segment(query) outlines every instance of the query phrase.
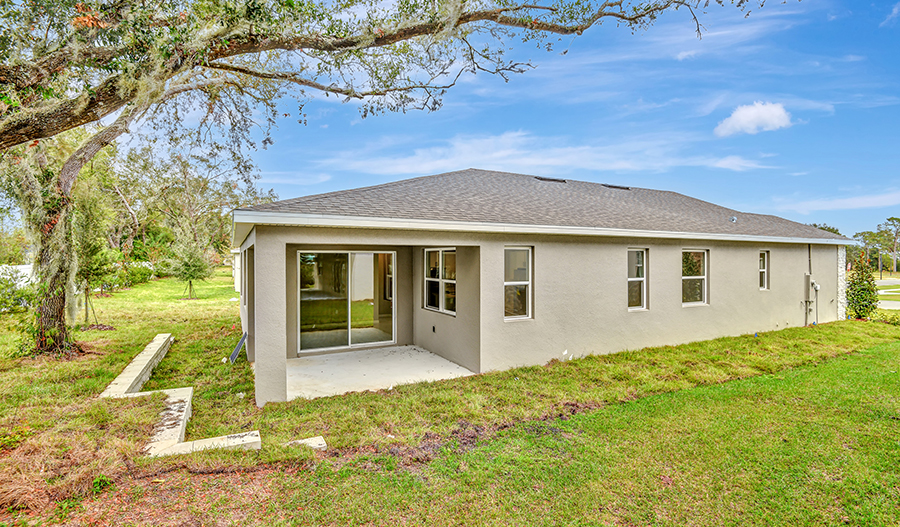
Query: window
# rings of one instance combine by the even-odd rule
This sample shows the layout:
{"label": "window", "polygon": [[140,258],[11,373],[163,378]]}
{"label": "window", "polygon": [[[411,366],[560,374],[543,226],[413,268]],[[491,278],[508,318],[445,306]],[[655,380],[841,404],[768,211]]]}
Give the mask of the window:
{"label": "window", "polygon": [[456,314],[456,251],[454,247],[447,249],[425,249],[425,307],[434,310],[451,314]]}
{"label": "window", "polygon": [[769,278],[768,274],[769,260],[769,251],[760,251],[759,256],[759,286],[760,290],[765,290],[769,289]]}
{"label": "window", "polygon": [[384,299],[388,301],[393,301],[393,261],[391,258],[384,266],[385,271],[384,286]]}
{"label": "window", "polygon": [[707,251],[701,250],[684,250],[682,254],[682,298],[683,304],[707,304]]}
{"label": "window", "polygon": [[647,309],[646,265],[647,257],[647,249],[629,249],[627,265],[628,273],[628,309]]}
{"label": "window", "polygon": [[331,349],[371,345],[378,343],[394,342],[396,320],[392,302],[381,299],[380,291],[394,286],[387,284],[380,270],[393,264],[396,255],[392,252],[322,251],[308,251],[299,250],[297,254],[298,310],[297,315],[298,337],[298,351],[302,353]]}
{"label": "window", "polygon": [[505,305],[504,316],[508,319],[530,318],[531,292],[531,247],[509,247],[505,249],[504,282],[504,289]]}

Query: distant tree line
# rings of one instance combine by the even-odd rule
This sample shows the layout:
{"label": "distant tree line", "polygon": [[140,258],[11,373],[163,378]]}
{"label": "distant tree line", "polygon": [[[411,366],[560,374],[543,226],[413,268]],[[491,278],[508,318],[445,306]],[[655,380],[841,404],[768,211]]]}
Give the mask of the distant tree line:
{"label": "distant tree line", "polygon": [[[113,143],[104,148],[83,167],[71,193],[68,235],[60,240],[47,235],[44,200],[38,173],[33,189],[11,177],[0,177],[0,264],[17,265],[34,263],[69,269],[70,287],[84,292],[87,303],[93,291],[105,292],[149,280],[153,276],[175,275],[186,280],[189,296],[193,295],[192,281],[206,277],[211,266],[222,261],[230,248],[231,226],[230,212],[235,208],[272,201],[277,198],[273,191],[263,191],[256,184],[257,177],[254,166],[220,151],[198,151],[169,143],[164,148],[154,143],[129,149]],[[77,129],[50,139],[53,148],[48,148],[45,163],[50,167],[69,156],[92,130]]]}
{"label": "distant tree line", "polygon": [[[874,231],[865,231],[854,233],[853,238],[858,245],[847,247],[847,261],[856,263],[860,254],[864,254],[867,262],[874,271],[900,271],[900,261],[898,261],[898,251],[900,251],[900,217],[889,217],[882,223],[878,225]],[[837,228],[824,224],[812,223],[809,225],[835,234],[842,235]]]}

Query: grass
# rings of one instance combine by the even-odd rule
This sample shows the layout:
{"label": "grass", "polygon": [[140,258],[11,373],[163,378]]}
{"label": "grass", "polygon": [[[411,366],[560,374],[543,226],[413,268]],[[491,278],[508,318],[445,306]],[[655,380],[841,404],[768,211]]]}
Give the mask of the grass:
{"label": "grass", "polygon": [[[327,300],[305,301],[301,302],[301,330],[314,328],[320,330],[343,329],[347,327],[347,299],[339,300]],[[360,301],[352,301],[350,310],[351,318],[350,322],[352,328],[365,328],[374,326],[374,307],[371,300],[364,300]]]}
{"label": "grass", "polygon": [[[221,363],[241,335],[229,272],[222,270],[199,288],[200,300],[179,300],[184,286],[171,280],[155,281],[96,300],[101,323],[116,326],[116,331],[78,333],[94,352],[73,362],[0,358],[0,433],[16,443],[0,455],[0,504],[46,511],[63,502],[67,517],[83,510],[66,500],[90,497],[97,476],[107,476],[115,486],[84,503],[84,510],[115,511],[111,496],[126,492],[152,504],[168,495],[156,487],[169,486],[189,495],[209,486],[210,499],[226,501],[221,510],[237,511],[243,491],[218,488],[224,479],[251,495],[249,479],[268,493],[261,509],[251,500],[228,520],[239,521],[247,506],[255,506],[252,518],[330,524],[424,522],[433,511],[434,523],[577,523],[561,519],[580,510],[586,523],[690,524],[691,502],[712,523],[734,523],[748,510],[789,510],[792,500],[810,497],[809,510],[826,511],[825,501],[841,501],[844,491],[808,487],[810,478],[779,479],[797,485],[793,494],[765,493],[765,478],[785,471],[789,461],[767,457],[778,444],[768,435],[784,433],[796,450],[787,460],[823,452],[815,438],[827,438],[827,426],[807,437],[804,426],[830,417],[857,446],[844,453],[855,481],[886,482],[884,458],[869,449],[885,445],[861,440],[870,428],[854,429],[872,415],[855,399],[840,412],[826,409],[853,397],[817,384],[834,382],[830,376],[860,374],[858,394],[897,410],[896,385],[874,386],[875,378],[889,381],[877,364],[897,363],[897,347],[880,347],[881,361],[807,382],[807,396],[783,383],[801,374],[816,377],[818,371],[869,356],[869,352],[811,367],[823,361],[900,339],[900,327],[851,321],[601,356],[452,380],[314,400],[254,406],[252,371],[243,356],[235,365]],[[183,458],[147,460],[137,454],[150,432],[162,400],[102,401],[95,397],[146,344],[159,332],[172,332],[177,340],[144,389],[195,387],[193,411],[186,438],[190,440],[259,428],[265,443],[262,452],[210,451]],[[240,468],[260,477],[218,474],[214,480],[183,471],[157,484],[139,475],[169,471],[185,462],[194,469]],[[769,399],[747,399],[724,382],[752,377],[770,388]],[[289,440],[323,434],[331,447],[326,458],[305,448],[281,446]],[[893,487],[873,486],[867,495],[888,505],[897,503],[897,483]],[[184,505],[205,519],[217,505],[198,498]],[[5,331],[0,340],[0,357],[14,345]],[[796,516],[803,523],[830,523],[812,516]],[[897,443],[896,425],[883,439]],[[729,495],[746,503],[730,508]],[[3,315],[0,324],[11,328],[12,317]],[[693,445],[688,451],[676,451],[681,444]]]}
{"label": "grass", "polygon": [[[878,300],[896,301],[900,301],[900,294],[878,294]],[[900,285],[888,285],[884,286],[875,286],[879,292],[889,290],[895,291],[900,293]]]}
{"label": "grass", "polygon": [[170,474],[155,480],[135,479],[106,494],[83,501],[83,509],[67,519],[122,524],[136,517],[146,524],[331,525],[745,525],[896,525],[900,520],[900,392],[900,343],[888,343],[823,363],[737,381],[659,394],[571,416],[520,422],[477,441],[452,440],[438,449],[432,459],[412,466],[402,464],[389,450],[365,452],[352,457],[322,458],[307,466],[284,465],[255,472],[208,475]]}

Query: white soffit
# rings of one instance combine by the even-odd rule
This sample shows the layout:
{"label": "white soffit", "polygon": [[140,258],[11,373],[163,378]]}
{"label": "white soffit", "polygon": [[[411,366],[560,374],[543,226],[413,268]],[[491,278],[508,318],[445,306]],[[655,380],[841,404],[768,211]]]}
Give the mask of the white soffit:
{"label": "white soffit", "polygon": [[757,242],[766,243],[793,243],[847,246],[848,240],[822,238],[798,238],[756,235],[739,235],[720,233],[700,233],[563,226],[510,224],[428,220],[412,220],[392,218],[325,215],[294,213],[280,213],[236,210],[233,214],[234,229],[233,245],[239,246],[255,225],[267,225],[410,230],[524,234],[548,234],[586,236],[627,237]]}

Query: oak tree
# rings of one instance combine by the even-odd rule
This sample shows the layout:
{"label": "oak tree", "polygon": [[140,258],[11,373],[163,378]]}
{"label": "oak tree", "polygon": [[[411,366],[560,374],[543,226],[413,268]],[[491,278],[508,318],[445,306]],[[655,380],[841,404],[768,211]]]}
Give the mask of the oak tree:
{"label": "oak tree", "polygon": [[[505,76],[528,68],[505,55],[514,38],[546,45],[553,35],[577,35],[606,21],[635,30],[645,28],[668,10],[683,9],[699,33],[700,24],[695,12],[709,5],[711,0],[540,0],[524,3],[508,0],[341,0],[162,0],[151,2],[140,0],[0,0],[0,176],[14,181],[27,195],[43,198],[32,218],[41,222],[37,263],[44,288],[38,325],[39,351],[53,351],[69,340],[61,316],[70,269],[53,261],[53,253],[69,249],[71,193],[83,165],[138,121],[166,130],[166,135],[228,145],[236,160],[256,146],[249,132],[257,124],[267,131],[279,115],[278,99],[289,95],[299,101],[299,120],[304,102],[317,94],[360,100],[363,115],[416,108],[438,109],[442,96],[463,72],[483,72]],[[47,141],[68,130],[100,121],[105,125],[59,163],[49,158]],[[731,4],[745,11],[765,0],[712,0],[717,4]],[[200,109],[202,116],[198,124],[187,129],[180,127],[185,113]]]}

